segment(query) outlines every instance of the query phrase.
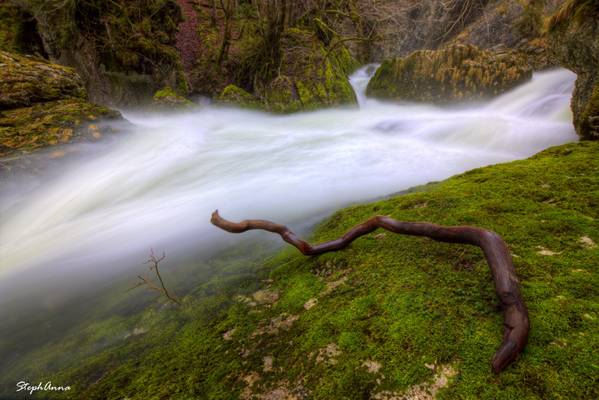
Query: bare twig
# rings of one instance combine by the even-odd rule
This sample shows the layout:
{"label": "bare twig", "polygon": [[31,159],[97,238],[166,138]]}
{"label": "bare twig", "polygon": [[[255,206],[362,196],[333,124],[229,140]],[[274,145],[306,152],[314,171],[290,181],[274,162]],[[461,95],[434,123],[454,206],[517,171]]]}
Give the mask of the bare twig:
{"label": "bare twig", "polygon": [[146,276],[138,275],[139,282],[133,287],[128,290],[132,290],[140,286],[145,286],[152,290],[157,292],[166,297],[169,301],[178,305],[182,305],[181,304],[180,300],[173,294],[169,292],[165,285],[159,269],[159,263],[166,258],[166,254],[163,252],[161,256],[157,258],[154,252],[152,248],[150,251],[150,258],[143,264],[151,264],[149,268],[151,272],[153,270],[158,280],[158,283]]}

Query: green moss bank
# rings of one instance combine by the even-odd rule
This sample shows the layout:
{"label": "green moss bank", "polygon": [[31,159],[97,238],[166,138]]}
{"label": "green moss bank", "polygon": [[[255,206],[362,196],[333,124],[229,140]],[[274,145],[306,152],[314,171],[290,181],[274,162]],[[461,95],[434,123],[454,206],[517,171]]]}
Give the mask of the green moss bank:
{"label": "green moss bank", "polygon": [[[187,296],[181,309],[152,307],[139,317],[95,322],[95,335],[75,335],[71,346],[90,349],[96,343],[111,345],[99,354],[79,360],[52,377],[52,382],[69,382],[71,392],[56,394],[55,398],[116,399],[168,398],[173,399],[291,398],[330,399],[390,399],[434,389],[439,399],[594,399],[598,397],[596,355],[599,350],[599,311],[598,282],[599,250],[599,143],[589,141],[549,149],[527,160],[473,170],[437,184],[426,185],[401,196],[340,210],[321,224],[310,238],[316,242],[336,238],[353,225],[377,213],[412,221],[428,221],[447,225],[472,224],[497,231],[509,243],[531,319],[530,342],[521,357],[499,376],[491,373],[489,362],[501,340],[502,320],[489,271],[482,253],[474,247],[438,243],[424,238],[406,237],[379,231],[357,240],[347,250],[306,259],[291,248],[257,264],[272,270],[259,293],[253,286],[236,281],[233,287],[222,282],[202,291],[203,296]],[[52,345],[44,352],[47,364]],[[62,347],[59,354],[66,354],[70,347]]]}
{"label": "green moss bank", "polygon": [[430,102],[443,104],[462,101],[472,101],[497,96],[532,78],[532,70],[523,58],[509,52],[499,53],[483,50],[471,45],[451,45],[441,50],[419,50],[404,58],[387,60],[381,65],[368,85],[367,94],[376,98],[424,102]]}

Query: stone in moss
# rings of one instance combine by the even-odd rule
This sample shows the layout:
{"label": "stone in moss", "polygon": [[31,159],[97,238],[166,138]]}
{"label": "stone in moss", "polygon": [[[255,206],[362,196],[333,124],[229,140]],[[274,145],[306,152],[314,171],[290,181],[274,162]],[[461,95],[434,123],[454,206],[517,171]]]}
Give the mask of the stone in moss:
{"label": "stone in moss", "polygon": [[218,103],[233,105],[244,108],[253,109],[261,109],[264,107],[257,98],[243,89],[235,85],[232,84],[225,87],[221,94],[217,98]]}
{"label": "stone in moss", "polygon": [[452,45],[439,50],[422,50],[414,52],[408,57],[384,61],[368,85],[367,94],[376,98],[445,104],[450,102],[471,101],[493,97],[503,93],[532,78],[532,71],[523,58],[511,53],[497,53],[486,51],[470,45]]}
{"label": "stone in moss", "polygon": [[169,109],[176,109],[187,108],[195,104],[191,101],[175,92],[171,87],[166,87],[154,93],[153,100],[153,106],[160,108]]}

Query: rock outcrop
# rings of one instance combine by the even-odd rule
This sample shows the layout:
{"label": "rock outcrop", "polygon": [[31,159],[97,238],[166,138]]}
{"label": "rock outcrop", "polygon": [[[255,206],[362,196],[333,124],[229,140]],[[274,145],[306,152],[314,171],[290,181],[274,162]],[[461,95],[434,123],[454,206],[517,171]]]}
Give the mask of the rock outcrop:
{"label": "rock outcrop", "polygon": [[[93,0],[82,2],[55,0],[23,0],[0,5],[0,48],[27,54],[36,54],[54,62],[74,68],[84,81],[91,100],[102,104],[133,105],[150,101],[154,92],[162,87],[171,86],[183,93],[188,89],[180,55],[175,47],[177,30],[182,18],[181,10],[176,0],[155,0],[107,1]],[[40,43],[33,47],[31,43]]]}
{"label": "rock outcrop", "polygon": [[86,135],[97,140],[102,134],[96,122],[101,118],[119,118],[120,114],[107,108],[87,102],[87,93],[78,74],[71,68],[49,63],[43,60],[0,51],[0,156],[21,152],[29,152],[46,146],[64,143]]}
{"label": "rock outcrop", "polygon": [[585,139],[599,140],[599,3],[593,0],[569,0],[553,17],[550,22],[549,33],[551,50],[562,65],[576,73],[578,77],[576,82],[571,104],[574,117],[574,124],[578,135]]}
{"label": "rock outcrop", "polygon": [[347,75],[358,65],[345,47],[341,46],[337,48],[333,45],[327,48],[313,33],[295,28],[291,28],[283,33],[280,43],[280,65],[274,78],[260,82],[256,82],[253,94],[235,85],[228,85],[217,98],[222,102],[229,104],[235,104],[248,108],[258,108],[277,113],[287,113],[343,105],[355,105],[357,101]]}
{"label": "rock outcrop", "polygon": [[195,104],[179,94],[170,87],[166,87],[154,93],[152,105],[155,109],[170,110],[185,109],[191,107]]}
{"label": "rock outcrop", "polygon": [[312,33],[296,29],[291,29],[283,35],[281,42],[281,51],[282,55],[280,71],[278,76],[257,91],[268,110],[282,113],[306,110],[312,110],[325,107],[356,104],[356,97],[347,77],[348,72],[356,65],[347,51],[343,49],[336,51],[327,50],[323,45]]}
{"label": "rock outcrop", "polygon": [[480,49],[469,45],[452,45],[439,50],[419,50],[407,57],[388,60],[381,65],[368,85],[367,94],[375,98],[444,104],[454,102],[463,102],[479,100],[499,95],[530,79],[532,75],[532,69],[523,58],[510,52],[497,53]]}

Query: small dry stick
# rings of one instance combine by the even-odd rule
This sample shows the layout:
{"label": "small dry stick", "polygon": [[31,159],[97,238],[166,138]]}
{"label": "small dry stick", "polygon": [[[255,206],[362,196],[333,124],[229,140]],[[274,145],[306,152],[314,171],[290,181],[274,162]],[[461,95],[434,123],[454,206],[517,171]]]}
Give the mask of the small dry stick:
{"label": "small dry stick", "polygon": [[519,284],[507,245],[497,233],[477,227],[467,226],[450,227],[421,222],[402,222],[386,216],[375,216],[352,228],[340,238],[313,246],[300,238],[286,226],[263,220],[244,220],[238,223],[222,219],[216,209],[211,218],[211,224],[231,233],[239,233],[255,229],[264,230],[278,234],[287,242],[296,247],[302,254],[311,256],[342,249],[358,238],[380,228],[399,234],[427,237],[437,241],[475,245],[483,250],[494,280],[497,295],[502,305],[504,317],[504,332],[503,341],[492,361],[492,370],[497,374],[515,360],[526,345],[530,327],[527,308],[520,293]]}
{"label": "small dry stick", "polygon": [[156,257],[152,248],[150,251],[150,258],[143,264],[151,264],[150,271],[154,270],[155,273],[158,279],[159,285],[156,282],[149,278],[141,275],[137,276],[140,281],[137,285],[132,288],[133,289],[137,287],[145,285],[151,290],[158,292],[164,296],[170,301],[178,305],[182,305],[179,299],[168,291],[161,276],[159,269],[159,263],[164,260],[166,256],[164,251],[160,257]]}

